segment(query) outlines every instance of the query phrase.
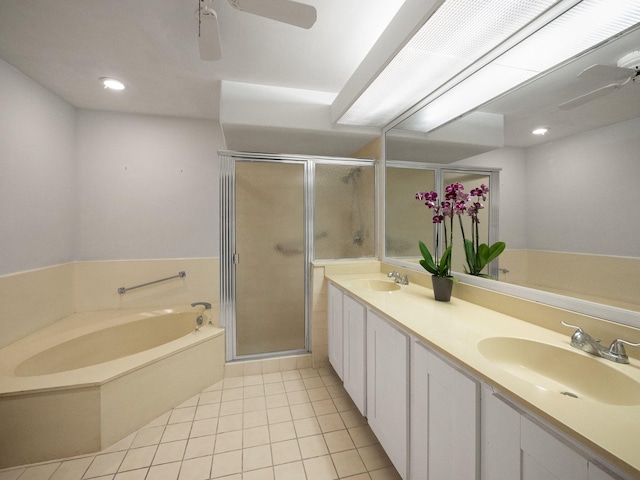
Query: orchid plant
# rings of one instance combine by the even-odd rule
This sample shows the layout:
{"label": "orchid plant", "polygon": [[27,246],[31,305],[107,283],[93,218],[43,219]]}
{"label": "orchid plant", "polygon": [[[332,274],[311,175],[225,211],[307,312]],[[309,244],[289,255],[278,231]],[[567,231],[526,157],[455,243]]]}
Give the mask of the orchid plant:
{"label": "orchid plant", "polygon": [[[438,203],[438,194],[434,191],[428,192],[419,192],[415,195],[417,200],[424,201],[426,206],[435,211],[432,220],[436,227],[436,242],[433,256],[429,250],[423,242],[419,240],[419,247],[423,258],[419,263],[423,268],[436,277],[445,277],[453,281],[457,281],[451,274],[451,261],[452,241],[453,217],[450,202],[443,201]],[[437,254],[439,244],[440,230],[439,225],[442,224],[444,229],[444,243],[445,249],[441,258],[438,259]],[[449,231],[447,231],[446,218],[449,218]]]}
{"label": "orchid plant", "polygon": [[[482,202],[486,201],[489,189],[486,185],[482,184],[478,187],[471,190],[468,194],[464,192],[464,186],[458,182],[445,187],[446,198],[454,204],[454,212],[458,217],[462,235],[466,260],[465,273],[477,276],[494,279],[491,275],[481,273],[487,264],[499,256],[504,250],[507,245],[503,242],[496,242],[490,246],[484,243],[480,243],[479,236],[479,211],[485,207]],[[471,219],[471,239],[466,238],[462,218],[465,212]]]}
{"label": "orchid plant", "polygon": [[[444,253],[440,259],[432,255],[422,241],[418,242],[423,259],[419,263],[434,276],[445,277],[455,280],[451,273],[451,253],[453,241],[453,216],[458,217],[462,235],[466,260],[465,273],[486,278],[494,278],[489,275],[481,273],[487,264],[499,256],[504,250],[506,246],[504,242],[496,242],[490,246],[479,241],[479,211],[485,207],[482,202],[486,201],[489,188],[483,184],[479,187],[472,189],[470,193],[465,193],[463,184],[454,183],[445,187],[445,197],[443,201],[438,202],[438,193],[433,191],[416,193],[416,199],[424,201],[426,206],[434,211],[433,223],[438,225],[442,224],[444,232]],[[471,219],[471,239],[466,238],[462,218],[466,213]],[[440,228],[436,228],[436,253],[438,249]]]}

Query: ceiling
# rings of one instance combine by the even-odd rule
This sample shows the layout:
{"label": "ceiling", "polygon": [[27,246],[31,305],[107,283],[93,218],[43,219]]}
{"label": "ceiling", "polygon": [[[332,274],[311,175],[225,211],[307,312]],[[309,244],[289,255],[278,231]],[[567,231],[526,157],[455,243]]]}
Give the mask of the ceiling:
{"label": "ceiling", "polygon": [[[159,2],[144,0],[1,0],[0,5],[0,57],[31,78],[75,106],[83,108],[221,120],[230,125],[225,134],[229,148],[242,150],[243,137],[252,140],[251,148],[288,153],[288,143],[277,136],[298,126],[285,126],[262,136],[271,143],[263,148],[254,133],[258,126],[221,119],[221,91],[223,82],[246,87],[249,96],[255,95],[254,85],[263,86],[263,100],[274,103],[269,89],[278,87],[296,92],[320,92],[330,101],[339,93],[405,0],[342,0],[338,1],[302,0],[316,7],[318,20],[309,31],[232,9],[227,0],[213,0],[212,4],[218,17],[224,59],[216,62],[200,61],[198,49],[198,0],[166,0]],[[345,154],[358,148],[372,137],[372,132],[334,132],[318,139],[317,146],[307,133],[295,148],[306,148],[304,153]],[[123,92],[106,91],[98,81],[103,75],[118,78],[128,86]],[[302,126],[302,132],[315,131],[316,127]]]}
{"label": "ceiling", "polygon": [[[640,76],[618,89],[575,108],[565,110],[558,108],[562,104],[612,83],[612,79],[578,77],[582,71],[593,65],[603,65],[615,67],[619,59],[632,52],[640,50],[640,24],[628,31],[569,61],[534,78],[530,81],[483,105],[470,113],[426,134],[420,130],[420,110],[405,119],[394,128],[387,137],[387,152],[390,158],[425,162],[425,157],[432,163],[451,163],[504,146],[526,148],[640,117]],[[549,131],[543,136],[532,135],[532,130],[539,127],[548,127]]]}
{"label": "ceiling", "polygon": [[[318,20],[309,31],[232,9],[227,0],[212,0],[220,28],[223,56],[219,62],[204,62],[199,57],[197,38],[199,0],[167,0],[160,2],[141,0],[0,0],[0,57],[57,95],[80,108],[221,120],[228,150],[348,156],[381,134],[379,129],[339,126],[332,121],[331,102],[340,103],[359,94],[354,79],[375,74],[376,64],[369,61],[380,50],[386,60],[436,0],[300,0],[316,7]],[[498,142],[472,142],[478,153],[502,144],[525,147],[636,117],[640,111],[640,81],[570,111],[559,111],[558,104],[602,86],[577,78],[578,72],[592,64],[614,65],[623,54],[640,48],[640,27],[628,34],[514,92],[484,106],[482,112],[504,115],[504,129]],[[469,155],[469,144],[463,143],[453,157],[451,141],[463,137],[453,126],[431,135],[430,145],[447,161]],[[122,80],[128,88],[122,92],[106,91],[97,79],[108,75]],[[530,136],[531,127],[547,125],[552,129],[544,138]],[[424,138],[410,149],[424,152]],[[480,134],[487,139],[486,128]]]}

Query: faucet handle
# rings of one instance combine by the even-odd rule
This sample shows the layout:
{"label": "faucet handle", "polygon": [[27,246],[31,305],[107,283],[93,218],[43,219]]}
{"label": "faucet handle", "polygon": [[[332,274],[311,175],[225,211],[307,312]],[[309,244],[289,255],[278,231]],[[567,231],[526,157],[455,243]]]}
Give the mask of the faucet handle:
{"label": "faucet handle", "polygon": [[580,333],[584,333],[583,329],[580,327],[575,325],[569,324],[563,321],[561,321],[561,324],[568,327],[573,328],[574,328]]}
{"label": "faucet handle", "polygon": [[600,340],[592,337],[587,333],[579,326],[569,324],[563,321],[560,322],[565,326],[576,329],[571,338],[572,344],[574,343],[581,344],[587,341],[592,341],[600,343]]}
{"label": "faucet handle", "polygon": [[621,339],[615,339],[612,343],[608,351],[613,354],[622,356],[626,356],[626,352],[623,344],[635,347],[640,347],[640,343],[634,343]]}

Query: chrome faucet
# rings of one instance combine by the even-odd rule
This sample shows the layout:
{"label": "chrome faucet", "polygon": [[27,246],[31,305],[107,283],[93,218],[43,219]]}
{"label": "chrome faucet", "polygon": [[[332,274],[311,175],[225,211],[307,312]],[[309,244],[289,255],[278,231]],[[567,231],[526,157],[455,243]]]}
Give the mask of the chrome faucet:
{"label": "chrome faucet", "polygon": [[588,353],[617,363],[628,364],[629,360],[628,356],[625,351],[624,344],[635,347],[639,347],[640,343],[633,343],[620,339],[614,340],[608,348],[600,344],[600,340],[595,339],[585,332],[578,326],[568,324],[563,321],[561,323],[565,326],[577,329],[571,337],[571,346]]}
{"label": "chrome faucet", "polygon": [[200,306],[198,305],[204,306],[205,309],[211,309],[212,307],[211,303],[205,302],[196,302],[191,304],[192,307]]}
{"label": "chrome faucet", "polygon": [[394,278],[395,283],[397,283],[403,285],[409,285],[409,282],[408,275],[401,276],[400,273],[396,272],[397,271],[393,271],[386,275],[390,278]]}

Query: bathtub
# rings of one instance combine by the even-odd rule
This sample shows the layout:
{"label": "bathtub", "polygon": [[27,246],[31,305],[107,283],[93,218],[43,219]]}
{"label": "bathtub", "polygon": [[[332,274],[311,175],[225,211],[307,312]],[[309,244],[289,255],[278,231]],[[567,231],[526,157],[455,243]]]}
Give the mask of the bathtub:
{"label": "bathtub", "polygon": [[[96,452],[106,448],[207,387],[223,378],[225,355],[224,330],[208,324],[213,310],[194,309],[189,306],[146,311],[108,311],[76,313],[0,350],[0,468]],[[195,333],[197,315],[205,316],[204,325]]]}

